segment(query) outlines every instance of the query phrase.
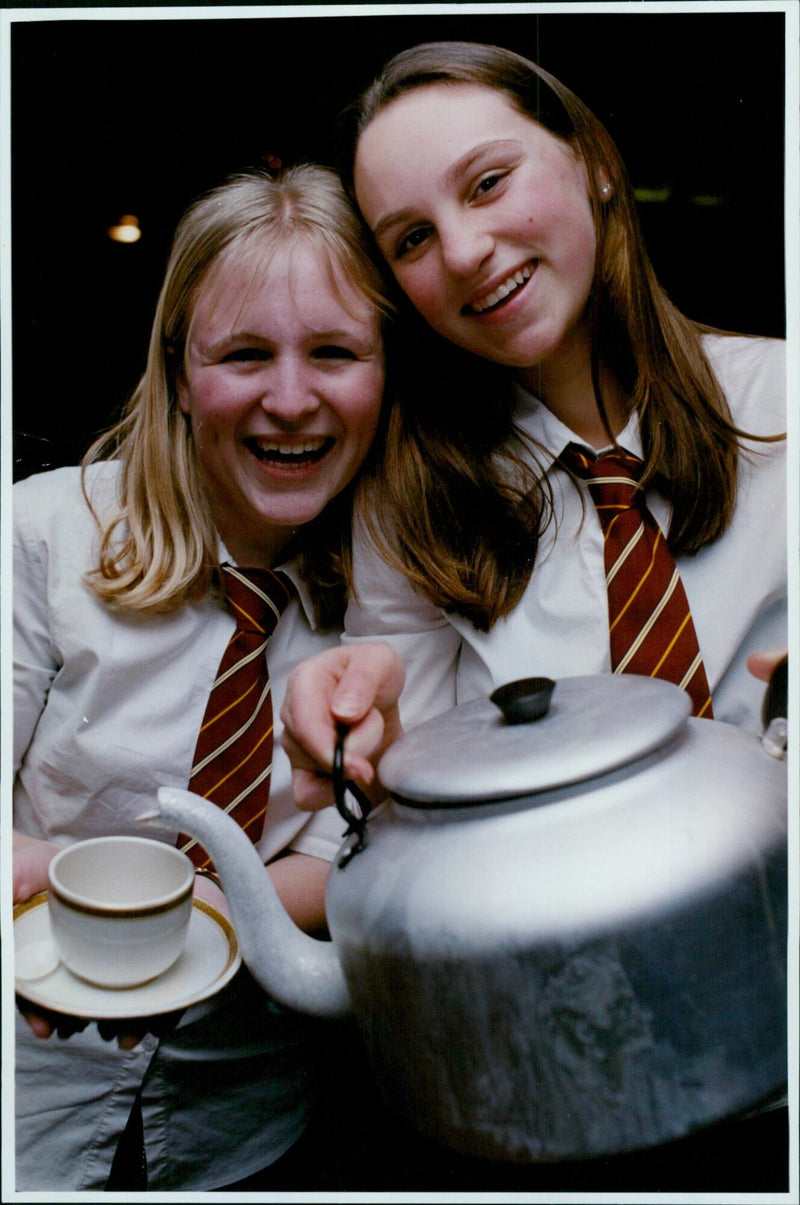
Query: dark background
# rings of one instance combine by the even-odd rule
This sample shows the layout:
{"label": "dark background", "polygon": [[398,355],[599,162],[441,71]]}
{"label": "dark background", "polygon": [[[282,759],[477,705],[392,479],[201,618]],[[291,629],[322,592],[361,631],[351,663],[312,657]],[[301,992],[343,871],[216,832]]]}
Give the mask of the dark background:
{"label": "dark background", "polygon": [[[776,335],[784,334],[783,158],[784,154],[784,16],[779,13],[644,13],[633,3],[624,14],[591,13],[466,16],[455,8],[449,15],[291,16],[197,19],[198,9],[186,7],[187,19],[64,20],[13,23],[11,33],[14,469],[17,478],[44,466],[77,462],[94,434],[112,422],[142,372],[152,315],[174,226],[189,201],[230,174],[277,156],[287,163],[305,157],[329,161],[329,135],[335,115],[395,51],[421,41],[452,38],[500,43],[537,60],[576,91],[611,129],[638,189],[672,189],[669,202],[640,204],[641,219],[655,268],[674,300],[692,317],[724,328]],[[786,1190],[786,1121],[778,1111],[760,1116],[743,1134],[740,1123],[641,1155],[552,1169],[509,1169],[502,1181],[496,1167],[471,1170],[463,1183],[437,1149],[430,1158],[439,1175],[426,1186],[446,1190],[548,1190],[728,1192]],[[372,1127],[384,1125],[384,1114],[358,1098],[359,1072],[348,1062],[332,1096],[337,1108],[349,1084],[356,1110],[344,1116],[354,1141],[342,1147],[344,1185],[350,1187]],[[419,1190],[419,1153],[409,1152],[399,1132],[384,1181],[367,1187]],[[138,214],[144,234],[130,247],[110,242],[105,231],[123,213]],[[701,196],[718,197],[721,205],[697,204]]]}
{"label": "dark background", "polygon": [[[776,335],[784,334],[783,156],[784,16],[780,13],[603,13],[464,15],[455,8],[445,15],[291,16],[289,7],[273,17],[196,19],[197,8],[188,19],[55,20],[11,24],[14,476],[78,460],[94,434],[112,422],[142,372],[152,315],[174,226],[188,202],[232,172],[264,163],[267,156],[330,160],[329,137],[335,115],[395,51],[421,41],[451,38],[499,43],[537,60],[580,95],[612,131],[637,188],[671,188],[669,202],[640,204],[641,218],[655,268],[674,300],[692,317],[723,328]],[[138,215],[144,235],[137,245],[113,244],[105,232],[124,212]],[[708,205],[695,200],[710,195],[722,203]]]}

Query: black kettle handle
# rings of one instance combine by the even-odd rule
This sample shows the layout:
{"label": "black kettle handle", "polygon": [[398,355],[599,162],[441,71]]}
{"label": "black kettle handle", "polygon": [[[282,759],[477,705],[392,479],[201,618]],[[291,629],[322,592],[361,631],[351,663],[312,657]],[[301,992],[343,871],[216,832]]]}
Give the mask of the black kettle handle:
{"label": "black kettle handle", "polygon": [[[366,846],[366,822],[372,806],[370,799],[356,784],[344,777],[344,741],[349,729],[348,725],[340,722],[337,726],[337,735],[332,768],[332,775],[335,803],[339,813],[348,825],[345,835],[355,834],[357,838],[356,842],[340,856],[338,866],[343,869],[354,855],[362,851]],[[346,797],[347,792],[357,801],[359,811],[354,810],[348,803]]]}

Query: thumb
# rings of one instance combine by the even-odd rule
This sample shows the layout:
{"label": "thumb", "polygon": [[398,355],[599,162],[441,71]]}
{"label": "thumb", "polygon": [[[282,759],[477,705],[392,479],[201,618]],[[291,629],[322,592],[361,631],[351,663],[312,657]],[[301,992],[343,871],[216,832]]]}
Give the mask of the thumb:
{"label": "thumb", "polygon": [[373,706],[383,713],[396,708],[405,681],[405,668],[400,658],[388,645],[377,642],[366,642],[343,646],[346,656],[345,664],[331,699],[331,710],[335,719],[350,724],[365,718]]}

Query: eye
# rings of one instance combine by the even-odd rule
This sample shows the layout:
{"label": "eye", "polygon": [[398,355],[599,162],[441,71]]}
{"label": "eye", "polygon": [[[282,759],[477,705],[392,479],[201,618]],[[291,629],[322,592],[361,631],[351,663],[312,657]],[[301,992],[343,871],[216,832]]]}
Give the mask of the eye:
{"label": "eye", "polygon": [[221,362],[239,362],[264,361],[270,358],[270,353],[264,349],[252,347],[241,347],[227,353],[221,357]]}
{"label": "eye", "polygon": [[506,178],[508,173],[504,172],[495,172],[486,176],[479,181],[474,191],[474,195],[479,197],[492,191]]}
{"label": "eye", "polygon": [[345,346],[333,344],[326,344],[314,349],[311,354],[315,359],[350,360],[355,360],[357,357],[353,350]]}
{"label": "eye", "polygon": [[395,248],[395,257],[399,259],[405,255],[421,246],[430,235],[433,228],[429,226],[421,226],[412,230],[406,234],[400,239]]}

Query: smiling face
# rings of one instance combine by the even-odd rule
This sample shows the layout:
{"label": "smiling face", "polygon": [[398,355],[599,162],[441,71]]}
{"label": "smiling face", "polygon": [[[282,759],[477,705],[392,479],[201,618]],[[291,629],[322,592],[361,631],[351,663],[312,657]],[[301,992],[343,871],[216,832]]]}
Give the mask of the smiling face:
{"label": "smiling face", "polygon": [[353,479],[369,449],[378,422],[384,381],[384,362],[377,310],[343,278],[335,290],[320,258],[306,243],[296,240],[289,248],[276,254],[251,280],[252,269],[231,270],[224,260],[209,271],[193,314],[177,389],[181,408],[190,418],[198,466],[211,503],[212,516],[227,549],[241,565],[271,566],[299,528],[311,521]]}
{"label": "smiling face", "polygon": [[518,369],[556,369],[570,361],[572,373],[589,360],[590,351],[584,316],[594,274],[596,238],[584,164],[565,143],[516,110],[503,92],[473,84],[428,84],[395,98],[379,112],[360,136],[355,162],[354,181],[358,204],[400,286],[420,313],[439,334],[479,356]]}

